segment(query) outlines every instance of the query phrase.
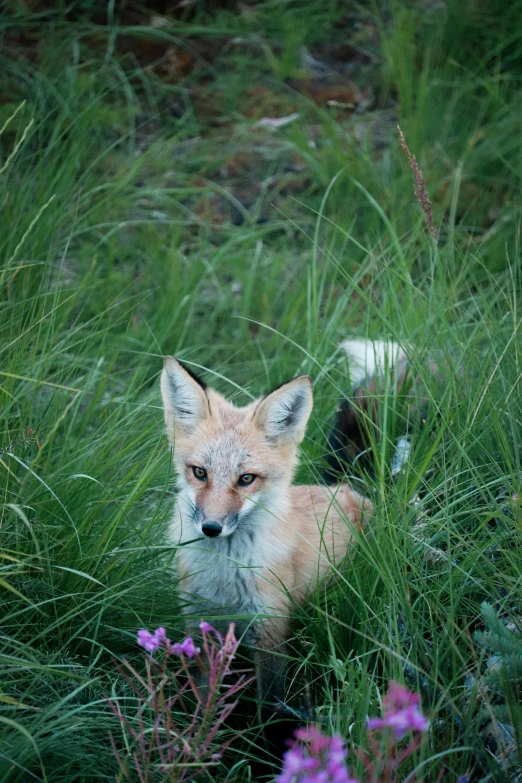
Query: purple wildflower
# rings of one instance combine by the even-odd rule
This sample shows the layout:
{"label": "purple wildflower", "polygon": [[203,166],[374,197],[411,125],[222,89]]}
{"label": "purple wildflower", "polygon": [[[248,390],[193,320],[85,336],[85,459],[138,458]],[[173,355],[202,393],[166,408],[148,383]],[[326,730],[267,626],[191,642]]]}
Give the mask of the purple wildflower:
{"label": "purple wildflower", "polygon": [[322,734],[316,726],[299,729],[295,732],[296,742],[284,755],[284,761],[282,770],[275,783],[359,783],[354,779],[350,777],[346,764],[346,751],[342,740],[339,736],[329,737]]}
{"label": "purple wildflower", "polygon": [[367,725],[369,729],[382,729],[388,727],[393,728],[398,739],[409,731],[425,731],[429,726],[429,722],[414,706],[410,708],[386,715],[381,719],[376,718],[368,720]]}
{"label": "purple wildflower", "polygon": [[138,631],[137,638],[138,644],[143,647],[147,651],[152,653],[158,650],[164,640],[155,632],[152,634],[145,629],[141,629]]}
{"label": "purple wildflower", "polygon": [[400,738],[409,731],[426,731],[429,726],[429,721],[420,711],[418,707],[420,697],[403,686],[396,682],[392,682],[388,693],[384,699],[384,717],[369,719],[367,725],[369,729],[393,728],[395,735]]}
{"label": "purple wildflower", "polygon": [[184,654],[188,659],[194,658],[196,654],[200,652],[200,648],[196,647],[192,638],[193,637],[187,637],[180,643],[176,643],[170,646],[170,652],[176,654]]}
{"label": "purple wildflower", "polygon": [[158,627],[154,633],[154,634],[158,640],[159,639],[162,643],[166,643],[168,641],[166,635],[166,631],[165,627]]}
{"label": "purple wildflower", "polygon": [[392,681],[389,686],[389,690],[384,699],[385,712],[395,712],[419,704],[420,700],[419,695],[411,691],[407,688],[396,681]]}
{"label": "purple wildflower", "polygon": [[205,638],[205,633],[214,633],[221,645],[223,645],[223,637],[221,633],[209,623],[201,619],[199,626]]}
{"label": "purple wildflower", "polygon": [[138,630],[138,644],[143,647],[150,653],[156,652],[161,646],[165,647],[168,654],[182,654],[190,659],[194,658],[196,654],[200,652],[200,648],[196,647],[192,638],[188,637],[179,643],[172,644],[167,636],[165,627],[158,627],[153,634],[144,629]]}

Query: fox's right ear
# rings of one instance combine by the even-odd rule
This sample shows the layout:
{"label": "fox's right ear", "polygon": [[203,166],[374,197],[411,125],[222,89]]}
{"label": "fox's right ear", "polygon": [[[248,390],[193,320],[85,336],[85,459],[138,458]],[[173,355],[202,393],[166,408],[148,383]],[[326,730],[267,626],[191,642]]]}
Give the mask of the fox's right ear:
{"label": "fox's right ear", "polygon": [[190,434],[201,420],[209,416],[209,402],[205,391],[206,385],[173,357],[166,357],[161,379],[161,388],[163,400],[165,420],[170,441],[173,443],[177,432],[185,434]]}

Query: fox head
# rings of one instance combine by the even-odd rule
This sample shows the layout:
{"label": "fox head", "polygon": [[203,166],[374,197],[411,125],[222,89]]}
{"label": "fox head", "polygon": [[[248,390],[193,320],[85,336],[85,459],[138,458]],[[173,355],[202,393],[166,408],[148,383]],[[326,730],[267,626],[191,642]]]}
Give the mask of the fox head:
{"label": "fox head", "polygon": [[179,489],[178,506],[185,525],[190,525],[195,537],[202,534],[211,538],[229,536],[240,526],[248,527],[260,510],[281,509],[296,468],[298,457],[298,444],[302,441],[313,404],[312,387],[310,376],[299,376],[279,387],[266,396],[239,409],[204,383],[173,357],[167,357],[161,379],[161,386],[167,430],[173,450]]}

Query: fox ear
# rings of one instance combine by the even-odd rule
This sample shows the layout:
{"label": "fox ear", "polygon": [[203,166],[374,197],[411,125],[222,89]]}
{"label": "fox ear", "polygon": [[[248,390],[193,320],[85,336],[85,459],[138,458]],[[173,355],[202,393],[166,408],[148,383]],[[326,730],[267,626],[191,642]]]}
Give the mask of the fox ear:
{"label": "fox ear", "polygon": [[258,406],[254,414],[254,421],[265,433],[268,439],[276,441],[282,438],[291,438],[297,443],[301,442],[304,436],[307,423],[313,407],[313,399],[311,378],[307,376],[300,376],[282,385],[264,398]]}
{"label": "fox ear", "polygon": [[164,414],[169,438],[173,443],[175,434],[179,430],[188,435],[201,420],[207,417],[209,413],[209,404],[206,392],[206,384],[194,375],[175,358],[167,356],[161,378],[161,386],[164,408]]}

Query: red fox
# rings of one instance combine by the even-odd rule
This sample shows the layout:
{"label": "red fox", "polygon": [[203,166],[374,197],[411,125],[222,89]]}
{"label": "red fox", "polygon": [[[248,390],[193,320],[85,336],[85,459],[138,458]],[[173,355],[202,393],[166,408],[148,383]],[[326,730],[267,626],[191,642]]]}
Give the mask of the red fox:
{"label": "red fox", "polygon": [[[302,442],[313,403],[311,377],[299,376],[244,407],[237,407],[211,388],[173,357],[166,358],[161,380],[165,419],[178,478],[178,490],[171,530],[173,543],[181,544],[176,559],[182,586],[188,598],[185,610],[193,619],[232,616],[245,642],[254,647],[259,697],[272,706],[284,698],[285,647],[293,602],[302,603],[310,589],[343,560],[354,539],[354,533],[372,513],[372,504],[344,482],[333,486],[301,486],[292,484],[298,461],[298,446]],[[223,629],[223,621],[213,619],[215,626]]]}

